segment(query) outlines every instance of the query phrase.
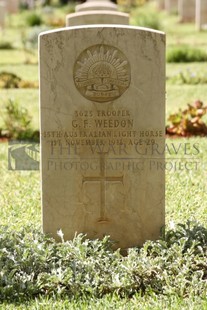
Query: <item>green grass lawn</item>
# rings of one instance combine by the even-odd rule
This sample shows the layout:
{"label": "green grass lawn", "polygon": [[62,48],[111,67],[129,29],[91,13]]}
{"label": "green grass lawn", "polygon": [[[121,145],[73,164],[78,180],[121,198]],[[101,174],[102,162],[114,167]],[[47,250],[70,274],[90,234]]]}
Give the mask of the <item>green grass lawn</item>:
{"label": "green grass lawn", "polygon": [[200,298],[196,298],[192,301],[193,300],[186,301],[181,298],[172,296],[173,297],[164,297],[158,298],[155,296],[150,297],[146,299],[145,297],[137,296],[128,300],[114,296],[112,297],[106,297],[101,299],[91,300],[88,299],[76,301],[71,302],[67,300],[52,301],[43,299],[37,299],[34,301],[28,302],[23,305],[19,305],[17,304],[13,305],[3,304],[1,310],[21,310],[25,309],[40,310],[69,310],[88,310],[115,309],[126,310],[130,309],[135,310],[149,310],[153,309],[158,310],[172,310],[176,309],[205,310],[206,308],[207,299],[201,300]]}
{"label": "green grass lawn", "polygon": [[[123,258],[109,252],[99,261],[97,257],[99,253],[94,249],[89,256],[83,257],[84,249],[84,243],[72,242],[71,254],[75,250],[76,256],[73,262],[80,264],[88,263],[87,267],[92,273],[100,268],[111,269],[117,260],[120,262],[120,270],[118,263],[112,283],[124,283],[125,293],[121,293],[121,287],[110,294],[98,295],[95,290],[99,288],[90,284],[77,286],[70,285],[74,291],[73,296],[68,297],[55,292],[64,287],[54,270],[62,267],[57,262],[65,263],[59,252],[58,260],[54,262],[53,277],[50,281],[58,287],[51,294],[48,286],[45,296],[30,296],[27,301],[19,296],[20,301],[8,300],[1,300],[0,309],[20,309],[95,309],[138,309],[142,310],[161,309],[187,309],[194,310],[207,309],[207,274],[206,257],[201,263],[197,251],[206,251],[206,246],[199,250],[199,244],[189,245],[188,240],[190,235],[197,237],[189,228],[188,237],[179,238],[176,234],[175,244],[171,244],[166,251],[164,241],[157,244],[153,243],[148,247],[155,248],[155,254],[151,257],[144,252],[138,256],[132,251],[129,257]],[[188,220],[197,221],[202,228],[207,228],[207,138],[166,139],[167,146],[171,151],[166,154],[166,167],[158,168],[166,170],[166,230],[177,231],[173,227],[180,223],[185,224]],[[40,177],[39,171],[8,171],[8,143],[0,143],[0,169],[1,173],[0,194],[0,226],[9,227],[8,235],[1,230],[0,237],[0,246],[4,237],[6,241],[0,252],[0,298],[2,293],[1,287],[4,267],[8,265],[2,258],[14,241],[17,233],[22,234],[22,229],[30,232],[31,238],[30,242],[23,237],[19,247],[26,247],[23,257],[16,262],[17,269],[25,267],[31,254],[38,253],[39,264],[50,263],[45,249],[41,252],[44,243],[32,238],[34,230],[38,235],[41,230],[41,212]],[[5,71],[16,74],[25,80],[38,81],[37,49],[35,49],[30,53],[24,52],[22,42],[22,29],[27,33],[33,30],[25,25],[26,12],[8,18],[7,23],[8,27],[0,37],[0,41],[10,41],[16,49],[10,50],[0,50],[0,72]],[[199,99],[207,104],[207,84],[189,85],[170,82],[170,78],[186,70],[207,73],[206,63],[167,63],[166,68],[167,81],[166,86],[166,121],[170,114],[185,108],[187,104]],[[185,44],[205,50],[207,46],[206,32],[197,33],[194,24],[179,24],[178,18],[174,15],[170,16],[162,11],[159,15],[162,26],[167,35],[167,49],[180,44]],[[39,100],[38,89],[0,89],[0,108],[2,112],[0,116],[0,127],[2,126],[5,115],[5,104],[11,98],[18,101],[21,107],[26,107],[32,117],[32,128],[39,129]],[[135,266],[139,266],[139,258],[143,263],[143,278],[148,289],[139,293],[131,293],[124,279],[129,280],[124,272],[136,272]],[[165,294],[153,291],[153,277],[147,282],[148,276],[152,270],[157,282],[160,278],[166,286]],[[144,8],[138,9],[137,12],[155,12],[155,1]],[[192,269],[201,265],[203,269],[203,281],[199,280],[199,273]],[[156,270],[156,266],[164,266],[172,254],[172,260],[168,267],[168,273],[160,267]],[[195,145],[198,150],[196,154],[186,154],[185,147],[190,148],[192,153]],[[61,17],[65,15],[67,10],[58,8],[56,15]],[[171,149],[180,147],[178,156]],[[11,261],[10,269],[14,261],[14,257],[7,255]],[[85,279],[80,269],[80,283]],[[76,296],[82,289],[84,293],[81,298]],[[187,245],[187,254],[183,252],[183,244]],[[13,245],[17,255],[19,245]],[[16,288],[12,287],[11,296]],[[133,16],[132,23],[136,20]],[[97,260],[96,265],[92,265]],[[29,60],[30,64],[26,64]],[[32,250],[37,246],[36,250]],[[32,288],[28,287],[28,291]]]}
{"label": "green grass lawn", "polygon": [[202,101],[206,104],[207,104],[207,84],[205,85],[167,85],[166,88],[166,117],[167,117],[172,113],[176,112],[179,108],[184,109],[186,108],[188,103],[192,103],[198,99]]}
{"label": "green grass lawn", "polygon": [[167,63],[166,68],[166,76],[169,78],[173,76],[178,74],[180,71],[185,72],[189,70],[189,71],[194,72],[202,72],[207,74],[207,69],[203,63],[196,62],[194,63]]}
{"label": "green grass lawn", "polygon": [[[0,52],[1,56],[0,65],[15,65],[16,67],[19,63],[20,65],[24,64],[29,58],[29,61],[34,62],[37,64],[37,56],[35,55],[26,53],[22,50],[1,50]],[[4,66],[2,66],[3,69]]]}
{"label": "green grass lawn", "polygon": [[21,63],[17,64],[12,64],[14,65],[8,64],[2,64],[0,65],[1,71],[8,72],[10,72],[16,74],[21,78],[25,80],[36,81],[38,81],[38,66],[36,65],[29,64],[25,65]]}

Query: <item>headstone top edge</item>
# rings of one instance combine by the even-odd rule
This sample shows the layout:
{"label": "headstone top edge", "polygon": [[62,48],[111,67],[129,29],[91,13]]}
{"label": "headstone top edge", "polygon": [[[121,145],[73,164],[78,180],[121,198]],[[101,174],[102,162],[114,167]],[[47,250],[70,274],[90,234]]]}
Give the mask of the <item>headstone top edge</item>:
{"label": "headstone top edge", "polygon": [[101,10],[103,11],[98,10],[82,11],[68,14],[67,16],[66,14],[66,18],[75,16],[82,16],[95,14],[98,15],[108,14],[109,15],[115,15],[124,16],[128,17],[129,15],[128,13],[113,11],[107,10],[107,9],[105,10]]}
{"label": "headstone top edge", "polygon": [[93,8],[94,8],[98,10],[105,10],[105,8],[109,9],[107,10],[118,11],[118,5],[109,0],[104,0],[100,1],[96,0],[87,0],[87,1],[81,4],[76,5],[75,11],[77,12],[84,11],[93,10]]}
{"label": "headstone top edge", "polygon": [[164,36],[166,35],[165,32],[149,28],[133,26],[126,25],[104,24],[99,24],[91,25],[92,24],[88,25],[75,26],[60,28],[52,30],[45,31],[40,33],[39,35],[39,39],[44,36],[57,33],[60,32],[65,32],[75,30],[92,29],[96,28],[94,29],[108,28],[108,29],[112,28],[116,29],[137,30],[141,31],[146,32],[152,33]]}

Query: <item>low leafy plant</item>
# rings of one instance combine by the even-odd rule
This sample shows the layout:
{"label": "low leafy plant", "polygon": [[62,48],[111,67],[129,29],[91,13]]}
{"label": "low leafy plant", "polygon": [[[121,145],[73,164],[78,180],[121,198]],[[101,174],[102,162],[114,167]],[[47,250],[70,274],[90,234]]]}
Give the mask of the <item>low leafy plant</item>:
{"label": "low leafy plant", "polygon": [[19,8],[22,10],[28,10],[28,3],[25,1],[26,2],[20,1]]}
{"label": "low leafy plant", "polygon": [[23,81],[20,77],[13,73],[2,71],[4,72],[0,72],[0,89],[3,88],[9,89],[12,88],[38,88],[38,84],[37,82],[33,82],[24,80]]}
{"label": "low leafy plant", "polygon": [[27,46],[27,48],[31,47],[32,48],[37,48],[38,42],[38,37],[41,32],[49,30],[50,29],[44,26],[34,26],[31,31],[26,35],[27,34],[22,34],[22,40],[26,41],[24,43],[26,49]]}
{"label": "low leafy plant", "polygon": [[139,13],[138,9],[136,14],[133,19],[136,26],[144,27],[159,30],[163,29],[162,28],[161,22],[159,17],[156,13],[152,12],[144,13]]}
{"label": "low leafy plant", "polygon": [[[35,53],[34,51],[35,46],[36,48],[36,43],[37,39],[36,38],[38,35],[38,34],[35,34],[35,41],[36,39],[35,43],[29,41],[30,36],[30,32],[28,36],[26,32],[27,31],[22,30],[21,33],[21,37],[23,52],[24,50],[25,59],[24,63],[27,64],[36,64],[36,60],[32,60],[32,58],[34,58]],[[36,26],[35,28],[35,33],[36,33]],[[32,45],[32,49],[31,47]]]}
{"label": "low leafy plant", "polygon": [[15,100],[9,99],[5,107],[5,111],[3,119],[3,126],[1,130],[1,136],[4,137],[11,139],[29,140],[33,140],[38,141],[39,137],[39,133],[36,131],[32,130],[31,125],[31,121],[32,119],[28,112],[27,108],[20,107],[19,103]]}
{"label": "low leafy plant", "polygon": [[26,20],[28,26],[32,27],[37,26],[41,26],[39,25],[43,24],[43,20],[41,16],[42,15],[40,15],[35,12],[32,12],[28,14]]}
{"label": "low leafy plant", "polygon": [[158,241],[148,241],[140,248],[129,248],[127,256],[122,256],[119,250],[113,252],[111,240],[107,236],[102,240],[89,240],[83,235],[78,235],[71,241],[65,242],[63,233],[59,231],[60,242],[58,243],[36,230],[25,228],[21,231],[11,231],[8,227],[0,226],[0,301],[7,301],[11,302],[34,298],[40,296],[78,300],[83,297],[92,298],[100,298],[110,294],[115,294],[120,297],[130,298],[138,294],[143,296],[152,294],[163,295],[174,295],[184,298],[188,297],[205,296],[207,289],[207,264],[206,260],[207,250],[207,229],[197,223],[187,222],[188,223],[175,225]]}
{"label": "low leafy plant", "polygon": [[189,69],[188,69],[184,71],[181,71],[177,74],[169,78],[168,81],[173,84],[186,84],[193,85],[202,84],[206,84],[207,82],[207,73],[197,72],[193,72]]}
{"label": "low leafy plant", "polygon": [[75,6],[76,6],[75,2],[70,2],[72,3],[68,3],[67,10],[67,14],[70,14],[75,12]]}
{"label": "low leafy plant", "polygon": [[69,0],[59,0],[59,3],[62,5],[67,5],[68,1]]}
{"label": "low leafy plant", "polygon": [[46,25],[48,25],[48,26],[57,28],[60,27],[65,27],[65,19],[60,17],[56,17],[55,16],[51,17],[48,17],[46,20]]}
{"label": "low leafy plant", "polygon": [[[145,5],[148,1],[149,0],[134,0],[132,1],[131,1],[127,4],[130,5],[132,7],[138,8],[136,7],[140,6],[140,7]],[[119,3],[119,1],[116,1],[114,0],[114,2]]]}
{"label": "low leafy plant", "polygon": [[14,48],[11,42],[3,41],[1,41],[0,44],[0,49],[3,50],[10,50]]}
{"label": "low leafy plant", "polygon": [[42,4],[41,12],[45,15],[53,15],[55,11],[55,9],[53,7],[46,3],[46,0],[44,4]]}
{"label": "low leafy plant", "polygon": [[182,112],[181,108],[177,113],[169,115],[168,121],[171,123],[166,128],[166,133],[170,135],[174,135],[186,137],[195,136],[206,136],[207,134],[207,125],[205,121],[204,123],[203,117],[207,112],[207,106],[204,106],[203,101],[202,103],[199,99],[192,104],[188,104],[188,107],[184,110]]}
{"label": "low leafy plant", "polygon": [[184,45],[179,46],[173,47],[167,50],[167,54],[166,59],[167,57],[167,62],[172,63],[177,63],[182,62],[186,63],[191,62],[203,62],[207,61],[207,53],[204,51],[200,49]]}
{"label": "low leafy plant", "polygon": [[17,76],[17,75],[13,73],[5,72],[4,71],[0,73],[0,88],[18,88],[19,86],[19,84],[21,80],[21,78]]}
{"label": "low leafy plant", "polygon": [[26,80],[21,80],[18,85],[18,88],[38,88],[38,82],[34,81],[35,82]]}

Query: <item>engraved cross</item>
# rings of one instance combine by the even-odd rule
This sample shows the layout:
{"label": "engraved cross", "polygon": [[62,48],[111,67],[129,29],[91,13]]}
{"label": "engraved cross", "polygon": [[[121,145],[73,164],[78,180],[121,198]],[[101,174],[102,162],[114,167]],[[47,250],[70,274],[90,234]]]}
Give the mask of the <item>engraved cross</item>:
{"label": "engraved cross", "polygon": [[106,211],[105,207],[106,201],[105,192],[105,188],[106,182],[121,182],[123,185],[123,176],[118,177],[114,176],[106,176],[105,173],[105,154],[108,154],[106,153],[99,153],[100,155],[100,176],[88,177],[83,177],[82,184],[86,183],[87,182],[100,182],[100,194],[101,192],[100,199],[100,217],[98,222],[101,223],[107,222],[108,220],[106,216]]}

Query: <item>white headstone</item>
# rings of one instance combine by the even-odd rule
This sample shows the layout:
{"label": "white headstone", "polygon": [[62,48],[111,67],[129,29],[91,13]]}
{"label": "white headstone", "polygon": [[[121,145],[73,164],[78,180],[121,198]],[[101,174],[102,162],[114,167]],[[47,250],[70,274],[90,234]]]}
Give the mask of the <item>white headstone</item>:
{"label": "white headstone", "polygon": [[4,29],[5,25],[6,11],[6,5],[5,1],[1,1],[0,4],[0,28],[3,29]]}
{"label": "white headstone", "polygon": [[178,0],[165,0],[165,10],[170,13],[174,13],[178,11]]}
{"label": "white headstone", "polygon": [[95,11],[83,11],[75,13],[70,14],[66,16],[66,26],[76,26],[80,25],[99,24],[117,24],[128,25],[129,23],[129,15],[125,13],[113,11],[108,11],[99,10]]}
{"label": "white headstone", "polygon": [[18,13],[19,9],[19,0],[7,0],[7,10],[9,14],[14,14]]}
{"label": "white headstone", "polygon": [[35,7],[35,0],[27,0],[29,10],[30,9],[34,9]]}
{"label": "white headstone", "polygon": [[165,0],[158,0],[158,9],[160,10],[164,10],[165,8]]}
{"label": "white headstone", "polygon": [[207,0],[196,0],[196,27],[200,30],[207,27]]}
{"label": "white headstone", "polygon": [[77,12],[66,16],[66,26],[88,25],[91,24],[117,24],[128,25],[129,23],[129,15],[125,13],[121,12],[117,12],[117,5],[113,3],[108,0],[89,0],[81,5],[77,5],[76,10]]}
{"label": "white headstone", "polygon": [[68,27],[68,28],[47,32],[40,35],[40,51],[39,55],[40,71],[41,150],[42,201],[43,215],[43,231],[50,234],[57,239],[57,230],[62,230],[65,240],[74,238],[75,233],[86,233],[89,238],[100,238],[109,234],[117,247],[126,248],[140,244],[149,239],[157,239],[164,224],[165,168],[164,158],[165,134],[165,35],[161,32],[142,28],[126,26],[89,26]]}
{"label": "white headstone", "polygon": [[183,22],[195,22],[195,0],[179,0],[178,11],[180,17],[180,21]]}
{"label": "white headstone", "polygon": [[76,12],[86,11],[97,10],[102,10],[117,11],[117,5],[109,0],[88,0],[84,3],[76,6]]}

